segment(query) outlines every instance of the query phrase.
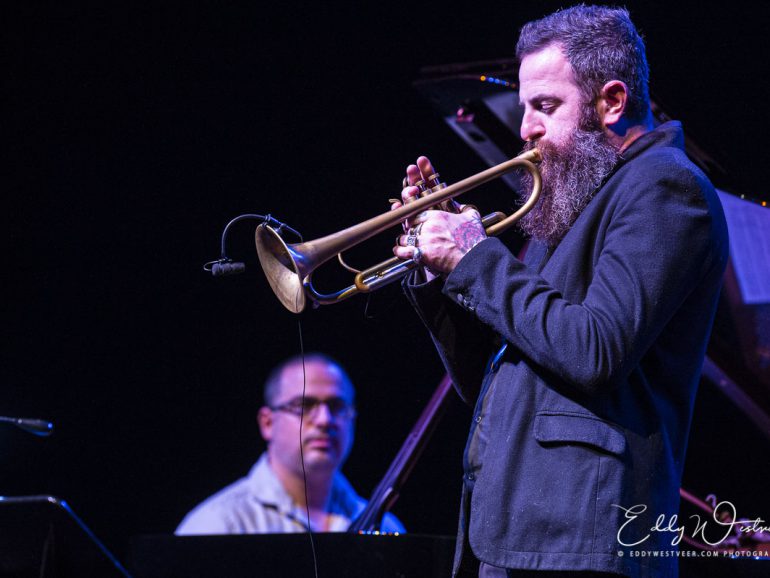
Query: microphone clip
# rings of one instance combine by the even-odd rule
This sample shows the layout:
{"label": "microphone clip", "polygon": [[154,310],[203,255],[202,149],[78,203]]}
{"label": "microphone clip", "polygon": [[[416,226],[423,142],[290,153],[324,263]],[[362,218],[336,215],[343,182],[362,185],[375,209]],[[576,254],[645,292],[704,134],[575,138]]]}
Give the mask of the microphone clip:
{"label": "microphone clip", "polygon": [[234,224],[242,220],[249,219],[259,220],[273,227],[279,235],[283,236],[284,231],[291,233],[302,241],[302,235],[285,223],[281,222],[274,218],[269,214],[265,215],[253,214],[243,214],[231,220],[225,227],[222,234],[221,243],[221,254],[218,260],[207,262],[203,267],[204,271],[211,273],[214,276],[225,276],[239,274],[243,272],[246,268],[245,263],[234,261],[227,256],[225,249],[227,236],[230,229]]}

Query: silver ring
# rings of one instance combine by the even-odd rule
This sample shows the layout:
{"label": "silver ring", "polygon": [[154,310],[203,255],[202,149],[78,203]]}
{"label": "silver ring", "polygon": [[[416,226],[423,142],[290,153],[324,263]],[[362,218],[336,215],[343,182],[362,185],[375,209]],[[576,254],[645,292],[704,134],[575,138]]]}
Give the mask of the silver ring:
{"label": "silver ring", "polygon": [[421,263],[422,256],[422,252],[420,248],[416,247],[415,246],[415,250],[412,256],[412,261],[417,264]]}
{"label": "silver ring", "polygon": [[411,234],[407,236],[406,241],[406,246],[411,246],[416,247],[417,245],[417,237],[414,235],[412,235]]}

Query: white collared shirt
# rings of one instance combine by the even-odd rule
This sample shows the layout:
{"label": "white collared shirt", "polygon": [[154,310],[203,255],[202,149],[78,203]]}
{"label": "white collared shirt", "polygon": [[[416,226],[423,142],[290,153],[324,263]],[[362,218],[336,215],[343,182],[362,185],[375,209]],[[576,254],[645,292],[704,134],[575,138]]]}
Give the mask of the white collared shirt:
{"label": "white collared shirt", "polygon": [[[267,454],[263,453],[247,475],[208,498],[187,514],[175,531],[177,535],[281,533],[307,532],[307,514],[305,508],[298,506],[287,493],[269,465]],[[329,505],[328,532],[344,532],[366,505],[366,501],[359,497],[348,481],[340,472],[336,472],[333,478]],[[384,519],[382,531],[404,533],[404,528],[394,516],[387,514]]]}

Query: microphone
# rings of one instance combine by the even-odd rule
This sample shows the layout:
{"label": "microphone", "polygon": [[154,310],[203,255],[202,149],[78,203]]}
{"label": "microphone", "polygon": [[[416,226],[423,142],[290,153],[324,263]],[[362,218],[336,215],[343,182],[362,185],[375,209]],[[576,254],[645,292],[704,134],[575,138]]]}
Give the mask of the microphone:
{"label": "microphone", "polygon": [[214,277],[219,276],[234,275],[242,273],[246,268],[244,262],[223,261],[225,262],[217,262],[211,265],[211,272]]}
{"label": "microphone", "polygon": [[220,259],[205,263],[203,267],[204,271],[211,273],[214,277],[234,275],[242,273],[246,268],[245,263],[232,261],[226,254],[225,247],[227,236],[231,227],[236,223],[246,219],[256,219],[272,226],[280,235],[285,230],[295,236],[302,242],[302,236],[297,231],[286,224],[274,219],[271,215],[247,214],[243,214],[231,220],[224,228],[221,239],[221,248]]}
{"label": "microphone", "polygon": [[50,436],[53,432],[54,427],[52,423],[42,419],[26,418],[17,418],[0,416],[0,422],[11,423],[29,433],[42,437]]}

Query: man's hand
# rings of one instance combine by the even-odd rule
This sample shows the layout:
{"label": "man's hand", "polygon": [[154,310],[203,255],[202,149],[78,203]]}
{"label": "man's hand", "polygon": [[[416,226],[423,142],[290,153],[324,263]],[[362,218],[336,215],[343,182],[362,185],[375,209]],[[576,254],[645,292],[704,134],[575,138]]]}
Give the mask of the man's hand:
{"label": "man's hand", "polygon": [[[460,205],[451,201],[450,205],[457,213],[435,210],[424,211],[404,223],[405,234],[398,237],[393,253],[400,258],[416,260],[427,268],[428,280],[437,274],[451,272],[457,264],[477,243],[487,237],[479,214],[473,207]],[[416,164],[407,167],[407,186],[402,191],[402,202],[394,202],[390,209],[395,209],[420,197],[419,182],[428,183],[428,189],[438,181],[429,179],[436,172],[427,157],[419,157]]]}

